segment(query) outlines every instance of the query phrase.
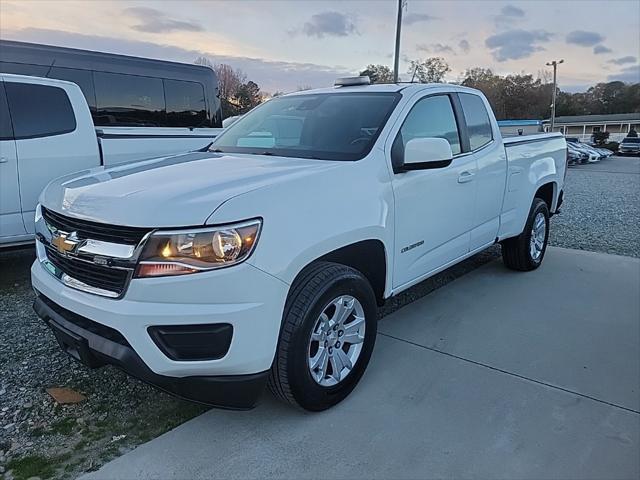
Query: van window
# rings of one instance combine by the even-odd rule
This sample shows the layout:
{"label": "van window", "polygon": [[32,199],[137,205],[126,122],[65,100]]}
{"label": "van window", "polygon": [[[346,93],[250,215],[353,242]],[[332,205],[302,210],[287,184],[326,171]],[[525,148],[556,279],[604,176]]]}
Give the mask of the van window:
{"label": "van window", "polygon": [[0,140],[13,140],[13,130],[6,97],[4,86],[2,81],[0,81]]}
{"label": "van window", "polygon": [[18,83],[5,81],[5,86],[10,114],[13,122],[13,127],[16,140],[57,135],[68,133],[76,130],[76,121],[72,106],[66,93],[62,88],[28,83]]}
{"label": "van window", "polygon": [[166,126],[171,127],[209,127],[210,123],[207,118],[204,90],[200,83],[195,82],[172,80],[164,80],[164,85],[166,104]]}
{"label": "van window", "polygon": [[73,82],[79,86],[87,101],[89,107],[93,114],[96,107],[95,96],[92,74],[91,70],[83,70],[59,67],[52,67],[46,76],[49,78],[53,78]]}
{"label": "van window", "polygon": [[44,77],[49,67],[40,65],[27,64],[8,62],[0,62],[0,72],[12,74],[26,75],[31,76],[39,76]]}
{"label": "van window", "polygon": [[165,104],[163,84],[162,79],[132,75],[101,72],[94,72],[94,79],[97,111],[94,117],[94,125],[99,126],[143,126],[152,127],[165,126]]}
{"label": "van window", "polygon": [[472,151],[480,148],[488,143],[493,139],[492,132],[492,128],[486,108],[482,98],[477,95],[460,93],[459,96],[463,109],[469,137],[470,145]]}
{"label": "van window", "polygon": [[458,128],[451,102],[447,95],[436,95],[423,98],[416,103],[407,116],[392,146],[392,162],[395,168],[402,164],[404,154],[404,148],[409,140],[417,138],[443,138],[449,142],[454,155],[461,153],[461,147]]}

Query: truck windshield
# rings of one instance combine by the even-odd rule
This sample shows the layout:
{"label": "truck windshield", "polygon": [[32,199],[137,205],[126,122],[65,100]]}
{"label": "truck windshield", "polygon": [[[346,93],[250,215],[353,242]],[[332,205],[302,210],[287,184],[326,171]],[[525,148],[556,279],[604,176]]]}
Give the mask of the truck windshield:
{"label": "truck windshield", "polygon": [[329,160],[359,160],[368,154],[401,95],[391,92],[353,92],[349,93],[335,93],[292,95],[269,100],[234,123],[215,140],[209,150],[218,152],[246,153]]}

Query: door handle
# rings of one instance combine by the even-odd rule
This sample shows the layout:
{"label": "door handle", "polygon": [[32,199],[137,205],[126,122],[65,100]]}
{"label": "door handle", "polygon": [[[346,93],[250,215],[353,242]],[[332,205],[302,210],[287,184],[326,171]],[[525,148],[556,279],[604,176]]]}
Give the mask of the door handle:
{"label": "door handle", "polygon": [[466,183],[472,181],[475,175],[474,173],[468,171],[464,171],[459,175],[458,179],[458,183]]}
{"label": "door handle", "polygon": [[6,163],[8,162],[8,158],[6,157],[0,157],[0,163]]}

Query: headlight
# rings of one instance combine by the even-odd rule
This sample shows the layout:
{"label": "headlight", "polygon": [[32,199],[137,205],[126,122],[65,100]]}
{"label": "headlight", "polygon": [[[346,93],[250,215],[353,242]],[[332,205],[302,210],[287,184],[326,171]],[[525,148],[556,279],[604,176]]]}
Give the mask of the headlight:
{"label": "headlight", "polygon": [[250,256],[257,242],[261,226],[261,220],[253,220],[236,224],[221,226],[188,230],[158,231],[152,234],[148,239],[142,252],[136,274],[137,278],[188,274],[230,266],[240,263]]}

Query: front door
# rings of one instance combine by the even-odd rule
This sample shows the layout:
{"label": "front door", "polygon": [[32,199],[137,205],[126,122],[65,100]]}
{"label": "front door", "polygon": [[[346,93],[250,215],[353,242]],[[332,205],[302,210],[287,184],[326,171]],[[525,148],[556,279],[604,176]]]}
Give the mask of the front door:
{"label": "front door", "polygon": [[395,242],[393,287],[399,288],[412,282],[468,253],[471,230],[473,226],[476,185],[475,181],[476,163],[474,156],[462,153],[459,129],[450,95],[440,94],[423,97],[415,103],[406,118],[394,142],[392,153],[392,162],[395,167],[403,153],[403,148],[410,139],[438,137],[449,141],[454,157],[451,163],[444,167],[395,173],[393,180],[395,203]]}
{"label": "front door", "polygon": [[10,114],[8,109],[4,86],[4,82],[0,81],[0,235],[1,241],[10,242],[12,237],[26,234],[21,212],[19,189],[17,154]]}

